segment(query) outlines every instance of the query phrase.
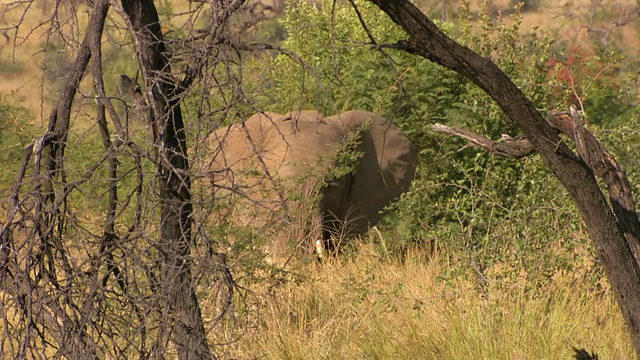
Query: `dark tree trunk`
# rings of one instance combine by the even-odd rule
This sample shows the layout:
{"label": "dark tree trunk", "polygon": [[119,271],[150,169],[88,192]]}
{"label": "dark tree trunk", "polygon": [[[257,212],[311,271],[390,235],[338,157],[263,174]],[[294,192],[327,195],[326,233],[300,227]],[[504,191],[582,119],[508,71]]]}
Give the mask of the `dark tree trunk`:
{"label": "dark tree trunk", "polygon": [[[637,237],[628,235],[626,224],[622,223],[626,219],[616,219],[597,183],[593,173],[583,160],[571,151],[516,85],[490,60],[457,43],[448,37],[416,7],[406,0],[389,1],[383,0],[370,0],[378,6],[406,31],[408,39],[399,42],[396,47],[428,59],[464,75],[487,92],[502,108],[509,118],[517,124],[547,165],[568,191],[576,204],[589,232],[617,299],[628,327],[637,354],[640,358],[640,269],[631,250],[637,247]],[[613,206],[625,206],[614,202]]]}
{"label": "dark tree trunk", "polygon": [[173,79],[169,62],[165,52],[165,47],[156,9],[152,0],[122,0],[123,7],[131,23],[134,41],[147,88],[151,90],[149,101],[149,116],[154,130],[154,139],[159,150],[158,157],[158,180],[160,196],[160,211],[159,246],[161,269],[161,303],[163,316],[158,342],[157,357],[163,357],[167,339],[175,345],[179,359],[211,359],[212,355],[208,347],[200,310],[192,282],[189,256],[191,243],[191,215],[192,211],[185,130],[179,100],[174,97],[177,82]]}

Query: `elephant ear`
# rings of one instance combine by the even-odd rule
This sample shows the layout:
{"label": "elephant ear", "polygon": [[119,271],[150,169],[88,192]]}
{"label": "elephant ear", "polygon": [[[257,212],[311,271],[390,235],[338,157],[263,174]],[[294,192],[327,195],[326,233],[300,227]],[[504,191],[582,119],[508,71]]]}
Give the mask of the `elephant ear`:
{"label": "elephant ear", "polygon": [[[410,141],[402,134],[400,130],[389,121],[376,114],[360,110],[352,110],[325,119],[326,122],[338,124],[348,136],[355,137],[366,154],[370,154],[369,161],[376,161],[378,173],[376,177],[383,179],[385,184],[401,188],[407,187],[406,183],[413,179],[417,158],[416,150]],[[370,175],[374,174],[366,172]]]}
{"label": "elephant ear", "polygon": [[358,160],[355,170],[351,176],[348,192],[341,204],[326,204],[330,211],[334,213],[338,220],[345,220],[351,228],[351,234],[362,234],[379,221],[379,212],[389,205],[403,193],[408,190],[415,173],[417,158],[416,150],[409,140],[391,123],[387,120],[370,112],[354,110],[324,119],[327,123],[334,123],[343,128],[346,133],[356,137],[358,141],[357,150],[362,155]]}

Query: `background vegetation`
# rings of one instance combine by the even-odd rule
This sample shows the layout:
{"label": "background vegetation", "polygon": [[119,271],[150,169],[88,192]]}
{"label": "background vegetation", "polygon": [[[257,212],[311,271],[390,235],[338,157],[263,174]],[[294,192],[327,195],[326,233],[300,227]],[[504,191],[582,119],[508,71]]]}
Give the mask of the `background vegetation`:
{"label": "background vegetation", "polygon": [[[623,322],[581,221],[563,189],[535,155],[520,162],[495,158],[456,139],[431,132],[430,126],[436,122],[473,129],[497,140],[502,134],[518,135],[493,101],[467,80],[436,65],[381,46],[404,38],[400,30],[368,2],[355,1],[366,27],[349,3],[322,0],[297,3],[276,19],[259,24],[255,33],[244,33],[242,41],[274,41],[282,51],[256,50],[243,54],[241,91],[244,97],[225,113],[203,116],[203,108],[216,109],[229,104],[230,91],[211,92],[203,106],[204,88],[195,90],[185,99],[188,129],[195,159],[205,154],[198,147],[203,136],[213,128],[261,110],[280,112],[314,107],[327,115],[354,108],[374,111],[393,121],[420,149],[420,165],[412,188],[389,212],[384,222],[367,236],[347,244],[338,258],[321,264],[300,261],[284,269],[274,269],[263,261],[255,244],[265,241],[230,225],[197,228],[197,254],[211,246],[224,253],[239,287],[232,321],[214,321],[219,306],[206,263],[199,264],[198,283],[205,318],[209,319],[210,340],[226,352],[222,357],[247,358],[570,358],[573,346],[593,349],[604,358],[629,359],[633,353]],[[588,116],[589,127],[615,156],[634,184],[640,184],[640,173],[635,54],[613,27],[607,40],[586,38],[583,42],[558,36],[552,28],[524,28],[528,11],[538,10],[540,1],[508,7],[510,16],[497,16],[495,6],[449,8],[441,27],[458,41],[492,59],[514,79],[543,112],[579,104]],[[0,94],[0,144],[5,170],[0,176],[3,189],[9,188],[22,156],[22,148],[43,130],[36,120],[39,106],[24,102],[6,86]],[[99,159],[101,143],[84,111],[92,104],[79,100],[69,152],[69,177],[83,178],[88,167]],[[84,226],[100,221],[106,180],[99,173],[81,185],[70,206],[85,219],[74,219],[74,229],[81,234]],[[115,30],[105,59],[113,59],[110,89],[116,90],[118,74],[131,72],[131,48],[117,46],[119,36]],[[166,1],[161,8],[170,37],[180,33],[178,5]],[[132,171],[124,177],[125,193],[134,193],[135,164],[123,164]],[[46,61],[55,63],[60,44],[52,40],[45,45]],[[575,18],[594,28],[607,21],[581,12]],[[3,49],[0,74],[12,63]],[[426,3],[421,5],[438,19],[439,9]],[[46,86],[56,87],[56,75],[52,72]],[[203,200],[198,217],[210,213]],[[631,21],[624,27],[635,34],[637,24]],[[608,4],[599,3],[598,14],[605,13]],[[612,13],[602,17],[613,21],[621,15]],[[26,66],[11,71],[29,71]]]}

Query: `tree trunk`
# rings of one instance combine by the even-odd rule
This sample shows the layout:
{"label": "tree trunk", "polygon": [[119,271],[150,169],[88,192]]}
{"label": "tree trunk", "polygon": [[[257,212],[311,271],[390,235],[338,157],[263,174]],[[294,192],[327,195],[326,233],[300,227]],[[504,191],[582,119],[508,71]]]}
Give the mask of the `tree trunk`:
{"label": "tree trunk", "polygon": [[640,358],[640,269],[633,256],[632,248],[637,246],[633,237],[625,237],[623,224],[619,224],[600,189],[592,172],[582,159],[573,153],[550,126],[516,85],[490,60],[457,43],[440,31],[435,24],[407,0],[390,1],[382,0],[371,0],[407,32],[408,39],[399,42],[395,47],[426,58],[455,71],[467,77],[483,89],[498,103],[509,118],[517,124],[547,165],[568,191],[575,203],[585,223],[600,258],[625,319],[638,357]]}
{"label": "tree trunk", "polygon": [[149,102],[149,118],[153,129],[160,130],[154,133],[154,140],[159,150],[157,175],[160,195],[159,259],[161,266],[161,297],[163,319],[159,331],[157,358],[163,358],[166,351],[167,339],[175,345],[179,359],[213,359],[208,346],[200,309],[192,282],[189,256],[191,243],[191,215],[192,211],[185,130],[179,100],[174,97],[177,82],[172,77],[169,61],[165,53],[165,47],[156,9],[152,0],[122,0],[123,8],[129,19],[139,61],[147,88],[151,92],[147,98]]}

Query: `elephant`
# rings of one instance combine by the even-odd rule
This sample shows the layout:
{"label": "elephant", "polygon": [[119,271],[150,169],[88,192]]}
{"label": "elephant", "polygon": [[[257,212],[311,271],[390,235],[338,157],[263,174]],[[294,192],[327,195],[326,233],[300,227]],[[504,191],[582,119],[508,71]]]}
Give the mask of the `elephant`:
{"label": "elephant", "polygon": [[416,148],[392,123],[382,117],[367,111],[354,110],[327,117],[315,110],[300,110],[283,114],[260,112],[239,123],[218,129],[208,137],[207,144],[212,151],[205,164],[205,171],[212,177],[213,191],[216,201],[224,199],[232,204],[239,223],[244,226],[251,226],[264,233],[271,233],[270,253],[282,252],[285,242],[295,239],[297,244],[308,250],[315,248],[318,254],[336,251],[336,240],[364,234],[379,221],[381,211],[408,190],[415,173],[417,158]]}

